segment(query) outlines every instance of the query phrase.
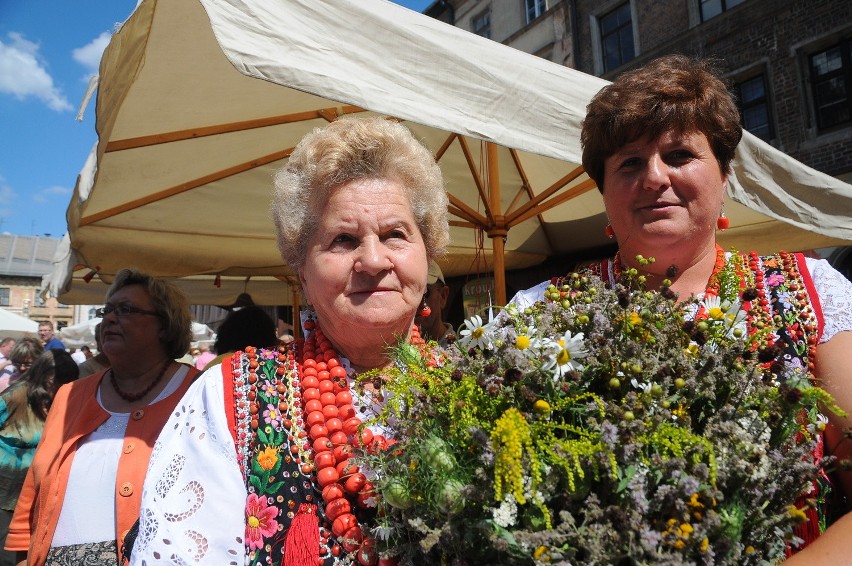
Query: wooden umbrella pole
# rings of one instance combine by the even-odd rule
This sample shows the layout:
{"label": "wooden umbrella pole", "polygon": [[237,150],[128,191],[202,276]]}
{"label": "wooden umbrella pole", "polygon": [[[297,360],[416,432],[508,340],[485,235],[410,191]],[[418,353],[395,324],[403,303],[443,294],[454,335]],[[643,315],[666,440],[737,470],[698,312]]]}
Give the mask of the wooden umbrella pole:
{"label": "wooden umbrella pole", "polygon": [[489,196],[490,206],[495,223],[487,229],[486,233],[492,240],[494,282],[495,292],[494,303],[501,306],[506,304],[505,255],[505,240],[508,234],[502,209],[500,186],[498,148],[495,144],[487,142],[486,149]]}

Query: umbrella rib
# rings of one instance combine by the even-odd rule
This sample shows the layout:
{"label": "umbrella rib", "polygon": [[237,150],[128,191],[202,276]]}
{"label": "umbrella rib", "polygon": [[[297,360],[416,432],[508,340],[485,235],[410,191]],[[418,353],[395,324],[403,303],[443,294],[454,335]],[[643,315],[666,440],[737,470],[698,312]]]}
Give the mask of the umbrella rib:
{"label": "umbrella rib", "polygon": [[[522,185],[516,193],[515,196],[507,209],[507,214],[510,214],[518,204],[522,195],[525,193],[530,200],[535,199],[535,194],[531,186],[530,182],[520,158],[518,151],[511,147],[509,150],[517,172],[522,181]],[[554,248],[553,243],[546,229],[541,231],[550,250]],[[539,225],[543,228],[545,223],[543,215],[537,214]]]}
{"label": "umbrella rib", "polygon": [[483,228],[486,228],[489,220],[467,205],[454,195],[448,193],[448,198],[450,202],[451,206],[448,206],[448,211],[461,219],[468,221]]}
{"label": "umbrella rib", "polygon": [[466,160],[472,177],[479,193],[480,199],[484,207],[487,220],[489,225],[494,225],[495,221],[489,204],[489,200],[486,195],[482,180],[478,172],[468,145],[464,137],[458,136],[458,140],[464,156]]}
{"label": "umbrella rib", "polygon": [[481,227],[473,223],[457,220],[449,220],[448,224],[453,227],[463,228],[470,229],[480,228]]}
{"label": "umbrella rib", "polygon": [[527,208],[523,214],[519,212],[512,215],[511,220],[507,223],[510,227],[518,224],[535,215],[540,214],[587,192],[596,187],[595,183],[592,179],[588,179],[555,197],[532,208]]}
{"label": "umbrella rib", "polygon": [[111,141],[107,143],[105,152],[120,151],[197,138],[227,133],[231,133],[272,126],[311,120],[320,118],[330,121],[339,116],[354,113],[362,112],[366,110],[356,106],[347,105],[339,108],[335,107],[282,115],[195,128]]}
{"label": "umbrella rib", "polygon": [[82,218],[79,222],[79,226],[84,226],[151,204],[196,188],[255,168],[276,161],[289,157],[294,148],[290,148],[224,169],[149,195],[122,204]]}
{"label": "umbrella rib", "polygon": [[507,224],[512,225],[517,223],[516,219],[521,217],[526,218],[531,217],[527,213],[532,209],[537,209],[537,213],[545,211],[553,206],[550,206],[539,209],[538,205],[584,173],[583,165],[580,165],[546,189],[539,195],[533,198],[518,209],[507,215]]}

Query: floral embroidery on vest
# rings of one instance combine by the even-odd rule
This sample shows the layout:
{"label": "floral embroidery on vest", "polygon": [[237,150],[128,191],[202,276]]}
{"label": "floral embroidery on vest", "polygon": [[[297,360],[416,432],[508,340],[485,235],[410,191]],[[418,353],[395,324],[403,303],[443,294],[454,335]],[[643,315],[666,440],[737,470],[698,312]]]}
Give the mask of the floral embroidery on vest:
{"label": "floral embroidery on vest", "polygon": [[[299,397],[299,373],[292,347],[277,351],[247,347],[245,352],[237,352],[232,356],[238,461],[247,487],[245,545],[245,564],[255,566],[274,564],[301,564],[305,561],[290,562],[285,542],[292,545],[294,540],[287,535],[298,530],[301,543],[318,545],[318,564],[333,566],[351,564],[351,560],[336,543],[322,509],[322,501],[316,488],[310,464],[310,446],[301,412]],[[307,522],[299,523],[298,518],[309,518]]]}

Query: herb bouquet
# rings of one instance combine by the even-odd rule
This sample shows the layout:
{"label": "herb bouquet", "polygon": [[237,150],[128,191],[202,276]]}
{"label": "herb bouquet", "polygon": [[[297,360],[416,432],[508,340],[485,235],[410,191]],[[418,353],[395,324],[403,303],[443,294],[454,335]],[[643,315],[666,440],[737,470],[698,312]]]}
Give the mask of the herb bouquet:
{"label": "herb bouquet", "polygon": [[387,401],[372,422],[393,428],[396,442],[388,451],[362,456],[362,462],[375,473],[376,536],[382,555],[399,557],[401,564],[760,564],[782,558],[795,526],[806,517],[799,496],[806,496],[827,461],[813,461],[814,436],[826,425],[820,410],[839,411],[828,394],[812,384],[802,369],[783,366],[767,342],[772,328],[750,329],[733,268],[721,271],[718,296],[678,303],[669,289],[648,293],[632,269],[611,289],[595,277],[573,274],[549,288],[540,302],[522,310],[511,305],[487,325],[478,316],[466,321],[461,340],[441,356],[426,363],[414,347],[398,346],[399,368],[362,375],[360,386],[382,386]]}

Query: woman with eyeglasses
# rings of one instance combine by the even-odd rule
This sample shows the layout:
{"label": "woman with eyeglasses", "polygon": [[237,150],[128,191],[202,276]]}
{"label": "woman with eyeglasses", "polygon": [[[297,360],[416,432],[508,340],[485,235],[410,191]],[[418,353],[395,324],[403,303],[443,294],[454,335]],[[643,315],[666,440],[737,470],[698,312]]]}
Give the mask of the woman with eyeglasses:
{"label": "woman with eyeglasses", "polygon": [[16,344],[11,351],[9,357],[14,368],[13,372],[10,374],[6,380],[0,380],[0,391],[4,391],[8,387],[20,380],[21,376],[31,367],[34,362],[44,351],[41,341],[35,338],[29,337],[22,337]]}
{"label": "woman with eyeglasses", "polygon": [[132,269],[120,270],[107,293],[105,306],[96,313],[104,318],[101,324],[101,346],[111,366],[107,369],[59,388],[46,422],[42,439],[25,481],[6,540],[6,549],[17,553],[29,566],[86,564],[91,566],[116,565],[124,538],[138,518],[143,482],[155,439],[198,371],[174,360],[187,352],[191,338],[191,320],[187,298],[170,283]]}

